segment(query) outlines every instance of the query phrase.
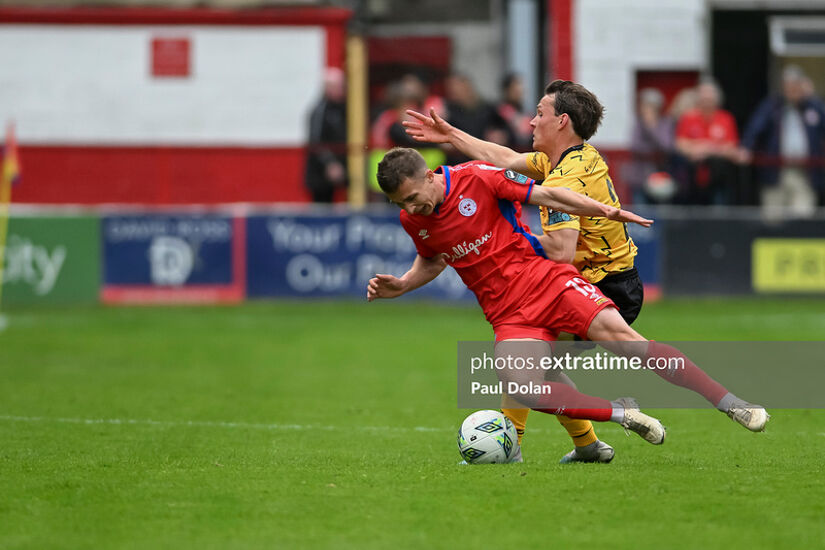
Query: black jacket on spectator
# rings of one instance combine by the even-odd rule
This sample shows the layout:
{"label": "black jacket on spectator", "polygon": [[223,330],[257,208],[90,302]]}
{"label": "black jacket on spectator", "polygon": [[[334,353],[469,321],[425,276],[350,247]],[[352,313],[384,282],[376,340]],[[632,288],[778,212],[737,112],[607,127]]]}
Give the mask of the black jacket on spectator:
{"label": "black jacket on spectator", "polygon": [[[769,97],[762,102],[751,117],[742,138],[742,145],[757,156],[761,154],[771,156],[778,161],[780,154],[781,129],[785,100],[781,97]],[[810,160],[821,163],[825,158],[825,109],[820,101],[809,98],[802,101],[798,106],[805,127],[808,143]],[[776,185],[779,174],[779,166],[770,164],[758,168],[758,178],[762,185]],[[821,193],[825,188],[825,172],[822,165],[809,167],[809,174],[812,186]]]}
{"label": "black jacket on spectator", "polygon": [[346,138],[347,134],[346,117],[346,105],[342,102],[332,102],[324,97],[311,112],[310,119],[305,182],[308,189],[312,195],[314,202],[331,202],[335,185],[341,186],[341,182],[328,181],[326,173],[327,164],[338,161],[346,168]]}
{"label": "black jacket on spectator", "polygon": [[[466,132],[472,136],[481,139],[486,139],[488,129],[506,129],[506,123],[501,118],[493,106],[485,102],[481,101],[472,109],[454,102],[447,101],[447,118],[449,123],[457,128]],[[471,159],[458,152],[448,154],[447,164],[457,164],[465,162]]]}

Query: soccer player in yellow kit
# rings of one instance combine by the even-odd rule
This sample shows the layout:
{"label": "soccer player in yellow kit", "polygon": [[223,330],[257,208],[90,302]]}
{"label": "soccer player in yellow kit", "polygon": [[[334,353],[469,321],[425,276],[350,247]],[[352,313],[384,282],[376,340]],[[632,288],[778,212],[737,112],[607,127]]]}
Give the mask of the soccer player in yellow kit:
{"label": "soccer player in yellow kit", "polygon": [[[591,217],[580,217],[540,208],[543,235],[539,239],[549,257],[554,260],[573,264],[587,281],[593,284],[614,301],[625,321],[631,325],[640,312],[643,301],[643,285],[634,264],[637,248],[628,234],[626,224],[601,220]],[[620,203],[608,173],[608,166],[594,147],[585,142],[568,147],[554,165],[546,153],[536,152],[527,155],[526,162],[533,172],[543,174],[544,185],[567,188],[609,205],[619,207]],[[562,458],[562,462],[610,462],[614,454],[612,447],[598,440],[591,422],[558,417],[574,441],[575,449]],[[514,423],[523,435],[529,410],[505,394],[502,401],[502,410]]]}
{"label": "soccer player in yellow kit", "polygon": [[[475,138],[451,126],[431,110],[430,117],[413,111],[406,112],[416,120],[404,122],[407,132],[417,140],[435,143],[450,143],[466,155],[517,171],[538,180],[543,179],[546,186],[565,187],[612,206],[619,204],[606,164],[596,149],[586,142],[595,132],[603,118],[603,107],[594,94],[579,84],[557,79],[549,84],[537,107],[537,115],[532,119],[534,153],[521,154],[502,146]],[[623,223],[587,217],[583,218],[542,208],[541,215],[544,235],[539,238],[548,257],[554,261],[572,263],[588,281],[595,285],[616,304],[622,317],[629,324],[638,316],[643,300],[643,287],[633,263],[637,250]],[[609,462],[614,456],[613,448],[598,439],[590,421],[557,416],[575,443],[575,449],[562,458],[562,462]],[[716,406],[744,426],[754,431],[763,429],[768,417],[763,408],[735,416],[732,410],[743,410],[734,406],[726,395]],[[505,397],[501,410],[515,423],[521,440],[529,411],[511,398]]]}

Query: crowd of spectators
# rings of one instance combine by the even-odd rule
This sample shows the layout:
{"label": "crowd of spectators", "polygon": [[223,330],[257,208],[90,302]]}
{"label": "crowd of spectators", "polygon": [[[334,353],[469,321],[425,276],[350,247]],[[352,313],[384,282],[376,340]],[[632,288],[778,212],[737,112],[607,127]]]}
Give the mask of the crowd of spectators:
{"label": "crowd of spectators", "polygon": [[740,137],[734,115],[723,109],[724,93],[712,79],[704,79],[694,88],[684,90],[672,102],[669,110],[665,111],[664,95],[653,87],[639,91],[637,117],[631,137],[632,160],[625,165],[624,176],[635,203],[666,203],[696,205],[763,205],[767,214],[779,212],[779,207],[789,209],[796,215],[809,215],[825,198],[825,107],[816,93],[810,79],[797,66],[788,66],[783,70],[781,92],[764,99],[750,117]]}
{"label": "crowd of spectators", "polygon": [[[411,109],[426,113],[432,108],[442,117],[458,128],[483,139],[521,149],[529,148],[532,137],[532,130],[529,125],[530,116],[525,113],[522,106],[523,82],[517,74],[510,74],[502,80],[500,101],[496,103],[489,102],[482,97],[470,77],[461,73],[451,73],[444,80],[444,97],[432,95],[422,79],[414,74],[408,74],[385,88],[384,99],[374,115],[370,133],[370,140],[372,148],[387,149],[396,146],[423,146],[407,136],[401,123],[406,118],[405,111]],[[445,162],[452,164],[469,160],[453,149],[443,148]]]}
{"label": "crowd of spectators", "polygon": [[[825,105],[815,92],[812,82],[796,65],[783,70],[781,91],[764,99],[750,117],[741,134],[733,115],[724,109],[724,93],[711,78],[702,79],[697,86],[682,90],[667,105],[664,95],[654,87],[639,90],[637,114],[630,141],[631,160],[615,166],[628,188],[631,203],[703,205],[763,205],[766,215],[786,209],[801,217],[809,214],[825,200]],[[494,104],[483,99],[469,76],[455,72],[444,79],[444,97],[432,94],[423,79],[411,72],[386,86],[382,102],[374,108],[369,134],[370,146],[377,158],[393,146],[413,146],[421,150],[430,165],[459,163],[469,160],[453,148],[417,143],[407,135],[402,124],[408,109],[426,112],[433,108],[440,116],[471,135],[521,151],[530,151],[532,142],[531,115],[522,104],[524,89],[520,75],[510,74],[502,79],[499,99]],[[314,202],[331,202],[335,189],[346,186],[346,117],[344,101],[345,82],[343,72],[332,68],[325,74],[324,95],[311,113],[306,183]]]}

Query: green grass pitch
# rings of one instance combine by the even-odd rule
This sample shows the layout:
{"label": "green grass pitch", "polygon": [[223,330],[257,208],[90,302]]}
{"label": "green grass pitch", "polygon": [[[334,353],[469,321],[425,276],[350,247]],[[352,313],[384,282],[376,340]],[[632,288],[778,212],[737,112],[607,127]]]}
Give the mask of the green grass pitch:
{"label": "green grass pitch", "polygon": [[[355,548],[531,548],[702,549],[824,548],[825,539],[825,410],[776,410],[765,434],[751,434],[714,410],[661,410],[656,412],[669,428],[667,444],[656,448],[610,424],[597,426],[600,437],[616,447],[617,457],[611,465],[557,465],[571,443],[555,419],[533,412],[525,443],[525,465],[459,467],[454,433],[467,411],[455,408],[456,341],[489,339],[491,333],[478,308],[390,302],[374,303],[285,302],[214,308],[11,309],[8,328],[0,336],[0,548]],[[665,340],[823,340],[825,303],[821,300],[670,301],[648,304],[635,327],[649,337]]]}

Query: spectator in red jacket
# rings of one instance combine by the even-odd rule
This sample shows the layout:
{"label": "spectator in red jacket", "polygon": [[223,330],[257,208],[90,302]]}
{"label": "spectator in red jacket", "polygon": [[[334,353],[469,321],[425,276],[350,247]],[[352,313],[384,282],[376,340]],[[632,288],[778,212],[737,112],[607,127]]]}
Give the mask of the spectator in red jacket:
{"label": "spectator in red jacket", "polygon": [[738,146],[739,136],[734,118],[728,111],[721,109],[722,92],[714,81],[708,79],[701,82],[697,88],[697,106],[685,112],[678,121],[676,132],[676,149],[688,162],[690,167],[685,200],[688,204],[721,204],[733,202],[737,176],[734,163],[739,157]]}

